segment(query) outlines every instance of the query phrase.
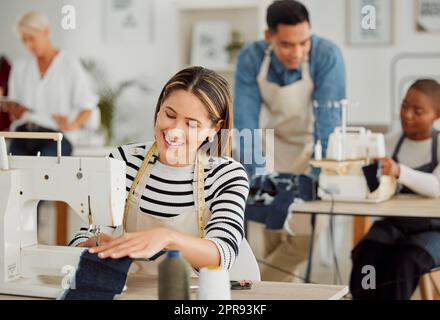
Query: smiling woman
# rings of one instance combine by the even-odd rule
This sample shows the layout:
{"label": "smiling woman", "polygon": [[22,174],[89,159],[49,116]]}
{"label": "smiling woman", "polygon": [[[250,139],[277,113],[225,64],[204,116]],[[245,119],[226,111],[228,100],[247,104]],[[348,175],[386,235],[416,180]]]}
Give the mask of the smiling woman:
{"label": "smiling woman", "polygon": [[[231,149],[229,135],[232,126],[231,101],[227,82],[214,72],[200,67],[195,67],[181,70],[166,84],[159,97],[155,115],[155,141],[122,146],[116,149],[110,156],[125,161],[127,165],[126,187],[127,199],[124,222],[125,235],[113,238],[113,230],[109,229],[107,234],[101,238],[102,245],[91,249],[91,253],[98,253],[100,258],[120,258],[126,256],[137,259],[148,259],[163,250],[180,250],[187,261],[196,269],[212,265],[230,269],[239,254],[239,248],[244,235],[243,220],[244,210],[249,188],[247,175],[242,165],[229,157]],[[70,242],[74,246],[95,246],[96,240],[85,228]],[[136,262],[132,271],[153,274],[157,274],[157,263],[160,258],[153,262]]]}
{"label": "smiling woman", "polygon": [[[194,68],[199,72],[198,78],[192,79],[190,69],[183,70],[177,79],[168,82],[161,94],[156,109],[155,135],[161,162],[168,164],[172,163],[181,166],[188,165],[194,161],[197,150],[207,140],[213,143],[216,134],[228,133],[221,129],[231,129],[231,105],[227,82],[219,76],[212,76],[216,74],[203,69]],[[221,143],[223,139],[217,139],[219,153],[222,154]],[[226,147],[230,150],[229,139]],[[212,79],[208,77],[201,79],[210,74]]]}

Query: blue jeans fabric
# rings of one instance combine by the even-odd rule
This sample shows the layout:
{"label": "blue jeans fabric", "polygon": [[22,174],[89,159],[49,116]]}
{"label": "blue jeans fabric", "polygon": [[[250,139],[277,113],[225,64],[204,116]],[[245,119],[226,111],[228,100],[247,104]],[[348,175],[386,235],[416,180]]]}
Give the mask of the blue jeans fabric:
{"label": "blue jeans fabric", "polygon": [[250,190],[245,212],[245,219],[265,224],[266,228],[270,230],[279,230],[283,229],[286,218],[288,214],[288,209],[296,198],[306,201],[310,201],[316,199],[316,195],[317,181],[315,177],[311,175],[295,175],[283,173],[279,174],[272,174],[254,177],[251,181]]}
{"label": "blue jeans fabric", "polygon": [[92,254],[85,250],[81,255],[79,264],[70,288],[63,294],[62,300],[112,300],[114,296],[121,293],[126,282],[128,270],[133,260],[127,257],[119,259],[100,259],[96,254]]}

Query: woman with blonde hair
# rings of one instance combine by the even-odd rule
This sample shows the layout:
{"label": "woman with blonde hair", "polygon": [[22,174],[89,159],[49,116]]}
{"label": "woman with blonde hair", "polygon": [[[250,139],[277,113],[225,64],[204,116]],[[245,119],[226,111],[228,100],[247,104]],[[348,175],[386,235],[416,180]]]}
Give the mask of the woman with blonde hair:
{"label": "woman with blonde hair", "polygon": [[[16,24],[16,29],[23,43],[34,58],[13,63],[9,84],[8,102],[1,102],[2,109],[7,111],[12,122],[11,129],[16,131],[39,132],[63,132],[68,137],[63,140],[62,150],[64,155],[69,155],[73,149],[69,140],[74,132],[84,126],[89,119],[97,104],[98,98],[91,90],[85,73],[78,59],[73,57],[63,50],[54,47],[50,40],[49,22],[46,16],[38,12],[29,12],[21,17]],[[41,140],[13,140],[11,143],[10,152],[15,155],[34,155],[39,152],[43,155],[56,155],[56,145],[49,141]]]}
{"label": "woman with blonde hair", "polygon": [[[242,165],[231,158],[230,133],[232,126],[232,107],[230,94],[227,82],[215,72],[199,67],[183,69],[170,79],[163,89],[158,100],[155,114],[154,125],[155,140],[151,142],[126,145],[115,149],[110,156],[125,161],[127,166],[126,185],[127,197],[124,220],[125,234],[114,239],[111,228],[100,236],[100,246],[96,246],[97,239],[85,229],[72,240],[70,245],[76,246],[91,247],[90,252],[97,253],[100,258],[121,258],[126,256],[136,259],[148,259],[165,250],[179,250],[192,267],[197,269],[208,266],[219,266],[225,269],[230,269],[239,254],[239,250],[244,234],[244,210],[249,189],[247,175]],[[136,264],[141,271],[154,274],[157,270],[157,265],[150,262]]]}

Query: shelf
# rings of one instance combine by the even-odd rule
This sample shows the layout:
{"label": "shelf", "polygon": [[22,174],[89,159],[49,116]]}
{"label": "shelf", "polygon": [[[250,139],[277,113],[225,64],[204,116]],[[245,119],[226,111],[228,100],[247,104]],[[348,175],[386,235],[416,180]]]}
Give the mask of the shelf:
{"label": "shelf", "polygon": [[[242,41],[246,43],[257,40],[262,38],[264,27],[264,15],[262,14],[265,10],[264,1],[258,0],[227,0],[223,1],[205,0],[202,1],[197,0],[193,1],[178,1],[176,7],[176,24],[178,39],[177,61],[179,66],[187,66],[191,64],[191,54],[193,30],[195,24],[199,22],[210,21],[225,21],[229,23],[231,29],[240,32]],[[217,72],[229,76],[233,75],[235,71],[235,62],[223,68],[211,68]]]}
{"label": "shelf", "polygon": [[260,0],[225,0],[217,1],[197,0],[189,1],[179,0],[174,2],[178,9],[182,11],[189,10],[212,10],[235,9],[239,9],[260,8],[262,1]]}

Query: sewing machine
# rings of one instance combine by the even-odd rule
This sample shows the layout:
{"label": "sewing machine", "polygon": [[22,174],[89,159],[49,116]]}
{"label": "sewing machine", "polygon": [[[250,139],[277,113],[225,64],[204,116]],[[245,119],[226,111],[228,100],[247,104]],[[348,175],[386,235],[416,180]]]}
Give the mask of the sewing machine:
{"label": "sewing machine", "polygon": [[337,127],[329,137],[327,157],[323,160],[311,161],[311,165],[321,169],[319,180],[318,196],[324,200],[329,200],[353,202],[373,202],[375,203],[385,201],[394,195],[396,188],[396,180],[390,176],[378,175],[378,187],[371,192],[362,168],[370,164],[372,159],[377,158],[381,158],[385,156],[385,143],[383,134],[379,133],[373,133],[369,130],[359,127]]}
{"label": "sewing machine", "polygon": [[[40,200],[55,201],[62,201],[68,204],[79,217],[95,231],[102,225],[111,226],[118,226],[122,224],[125,199],[125,162],[109,158],[91,158],[61,157],[61,147],[62,133],[36,133],[0,132],[0,293],[41,297],[57,298],[66,287],[66,278],[73,275],[83,248],[40,245],[37,240],[37,205]],[[23,156],[7,155],[5,138],[46,139],[57,141],[57,157]]]}

